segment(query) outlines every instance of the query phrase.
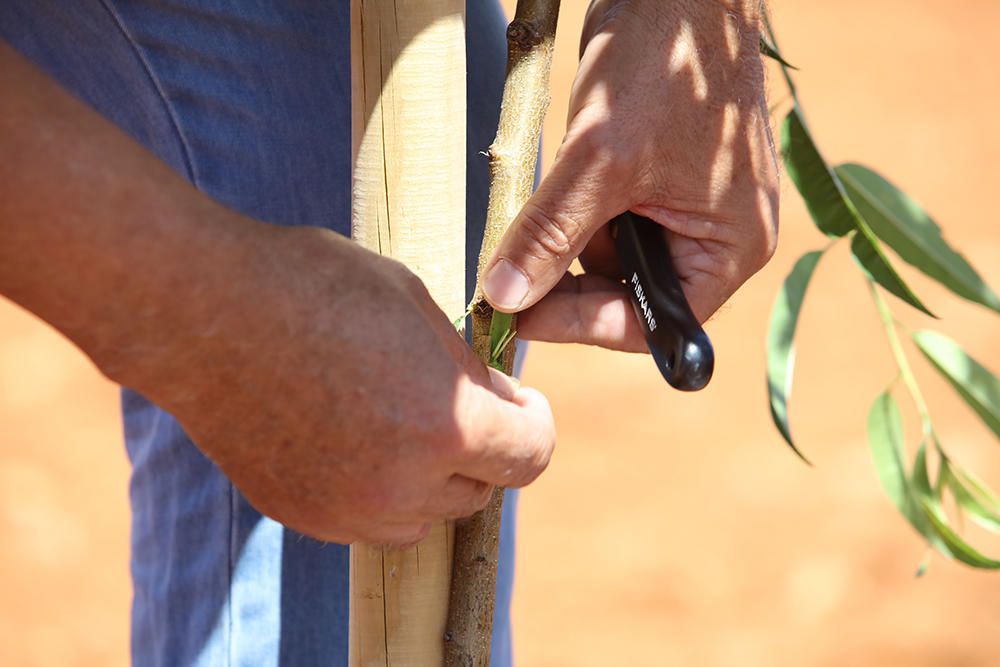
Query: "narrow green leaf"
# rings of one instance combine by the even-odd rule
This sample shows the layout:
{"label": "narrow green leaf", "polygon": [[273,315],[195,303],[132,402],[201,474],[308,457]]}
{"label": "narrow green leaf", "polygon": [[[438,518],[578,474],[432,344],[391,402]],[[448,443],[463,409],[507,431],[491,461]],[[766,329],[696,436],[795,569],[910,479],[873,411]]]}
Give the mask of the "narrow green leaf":
{"label": "narrow green leaf", "polygon": [[950,472],[972,493],[977,496],[986,507],[992,512],[1000,514],[1000,497],[984,482],[966,470],[953,466],[949,466]]}
{"label": "narrow green leaf", "polygon": [[988,488],[982,487],[986,494],[981,494],[978,486],[966,485],[959,475],[966,476],[963,472],[954,468],[945,460],[942,464],[943,479],[946,487],[952,494],[958,506],[974,521],[984,528],[996,532],[1000,532],[1000,503],[995,503],[996,497]]}
{"label": "narrow green leaf", "polygon": [[851,244],[853,254],[865,272],[887,290],[921,311],[933,316],[897,273],[882,250],[878,239],[856,210],[839,178],[822,157],[806,127],[799,108],[795,106],[788,114],[782,125],[782,152],[787,172],[799,191],[814,222],[821,231],[831,237],[841,237],[857,229]]}
{"label": "narrow green leaf", "polygon": [[926,454],[926,443],[921,443],[916,455],[911,477],[912,489],[916,494],[929,497],[933,497],[933,492],[930,481],[927,467]]}
{"label": "narrow green leaf", "polygon": [[921,497],[920,502],[937,536],[944,547],[942,552],[959,561],[971,566],[984,569],[1000,569],[1000,561],[985,556],[966,542],[948,525],[946,516],[940,505],[925,497]]}
{"label": "narrow green leaf", "polygon": [[822,157],[805,125],[800,109],[796,106],[786,116],[781,129],[781,149],[786,170],[801,195],[816,226],[825,234],[832,237],[842,237],[856,228],[856,216],[841,184]]}
{"label": "narrow green leaf", "polygon": [[491,353],[488,365],[498,370],[504,371],[502,356],[504,351],[508,345],[514,338],[516,334],[511,327],[514,315],[494,310],[491,318],[490,331],[490,347]]}
{"label": "narrow green leaf", "polygon": [[460,332],[464,332],[466,320],[473,310],[475,306],[475,298],[467,306],[465,312],[453,320],[453,327]]}
{"label": "narrow green leaf", "polygon": [[772,44],[771,44],[762,36],[760,39],[759,49],[761,54],[776,61],[785,67],[796,71],[799,69],[786,61]]}
{"label": "narrow green leaf", "polygon": [[912,493],[921,510],[919,519],[924,529],[918,528],[938,551],[947,556],[971,566],[984,569],[1000,569],[1000,561],[992,559],[982,554],[968,544],[949,526],[947,517],[939,499],[931,488],[926,461],[926,447],[922,443],[915,460],[912,478]]}
{"label": "narrow green leaf", "polygon": [[915,201],[877,173],[859,164],[844,164],[834,168],[857,210],[878,238],[894,250],[901,258],[961,297],[1000,312],[1000,299],[982,279],[972,266],[943,239],[940,228]]}
{"label": "narrow green leaf", "polygon": [[767,340],[767,380],[769,401],[773,421],[786,442],[798,456],[808,463],[805,457],[794,444],[790,431],[788,407],[794,371],[794,335],[805,294],[818,262],[822,255],[822,251],[814,251],[804,255],[799,259],[786,279],[772,309]]}
{"label": "narrow green leaf", "polygon": [[1000,437],[1000,380],[987,369],[965,353],[957,343],[937,332],[926,330],[913,333],[913,338],[920,350],[938,371],[943,375],[962,398],[980,417],[999,439]]}
{"label": "narrow green leaf", "polygon": [[942,549],[942,543],[932,528],[920,503],[920,498],[926,498],[937,503],[937,496],[932,489],[927,468],[926,449],[926,441],[918,448],[908,486],[908,491],[910,496],[911,506],[914,510],[907,518],[916,530],[927,539],[930,544],[946,555],[950,555],[948,551]]}
{"label": "narrow green leaf", "polygon": [[858,220],[858,232],[851,238],[851,251],[857,262],[869,277],[888,291],[912,306],[932,317],[936,317],[913,292],[898,274],[881,248],[879,241],[871,230],[864,222]]}
{"label": "narrow green leaf", "polygon": [[897,404],[888,390],[877,398],[870,410],[868,418],[868,430],[869,442],[879,478],[886,493],[902,514],[913,523],[914,507],[911,499],[904,460],[902,422]]}

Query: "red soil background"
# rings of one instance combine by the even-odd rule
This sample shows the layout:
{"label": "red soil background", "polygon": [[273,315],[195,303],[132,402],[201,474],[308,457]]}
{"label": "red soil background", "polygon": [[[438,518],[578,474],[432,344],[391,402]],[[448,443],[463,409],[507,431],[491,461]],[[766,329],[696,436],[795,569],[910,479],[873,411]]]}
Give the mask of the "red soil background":
{"label": "red soil background", "polygon": [[[824,245],[786,178],[779,253],[708,325],[717,349],[717,373],[710,389],[684,396],[665,387],[648,359],[570,346],[534,345],[524,380],[547,393],[557,416],[561,444],[548,472],[522,496],[515,621],[518,662],[530,666],[640,665],[757,666],[983,666],[1000,664],[1000,575],[977,572],[936,557],[923,579],[913,577],[925,548],[881,494],[863,434],[867,407],[895,374],[863,282],[842,246],[822,262],[803,315],[792,416],[798,440],[816,465],[804,466],[783,445],[770,423],[765,400],[763,347],[767,315],[779,284],[801,252]],[[0,300],[0,665],[127,665],[129,587],[128,576],[127,467],[118,420],[116,389],[61,337],[10,303]],[[1000,146],[998,78],[1000,5],[983,0],[959,2],[772,2],[784,53],[797,67],[803,103],[821,148],[832,161],[855,160],[875,166],[925,205],[989,283],[1000,289],[1000,236],[994,216]],[[957,338],[985,364],[1000,372],[1000,321],[905,269],[904,274],[942,320],[934,324],[893,301],[898,316],[912,328],[933,326]],[[913,352],[942,439],[960,460],[1000,485],[1000,451],[994,438]],[[561,23],[545,158],[550,161],[562,130],[584,3],[566,1]],[[976,543],[998,555],[1000,540],[969,531]],[[919,427],[907,411],[910,445]],[[775,76],[773,101],[784,95]]]}

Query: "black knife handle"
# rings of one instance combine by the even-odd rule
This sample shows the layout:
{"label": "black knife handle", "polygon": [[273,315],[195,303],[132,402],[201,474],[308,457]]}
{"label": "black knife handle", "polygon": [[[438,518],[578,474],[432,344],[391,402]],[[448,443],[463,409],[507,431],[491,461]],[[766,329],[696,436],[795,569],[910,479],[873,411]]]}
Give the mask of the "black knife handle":
{"label": "black knife handle", "polygon": [[662,375],[672,387],[685,391],[695,391],[704,388],[711,378],[714,366],[714,352],[709,338],[695,317],[685,297],[671,258],[669,247],[662,227],[652,220],[628,211],[611,220],[611,232],[614,239],[621,271],[636,315],[644,331],[648,346]]}

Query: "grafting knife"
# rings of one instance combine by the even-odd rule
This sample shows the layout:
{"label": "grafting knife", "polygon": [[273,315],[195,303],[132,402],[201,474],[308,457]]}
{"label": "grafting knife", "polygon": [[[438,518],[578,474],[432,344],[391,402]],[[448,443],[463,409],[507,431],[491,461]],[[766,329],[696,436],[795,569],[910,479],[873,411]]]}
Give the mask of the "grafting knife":
{"label": "grafting knife", "polygon": [[662,227],[648,218],[628,211],[611,220],[611,229],[622,274],[637,318],[644,331],[647,343],[657,366],[663,376],[672,387],[684,391],[695,391],[704,388],[711,378],[714,366],[714,352],[709,338],[695,317],[686,299],[672,261],[668,244]]}

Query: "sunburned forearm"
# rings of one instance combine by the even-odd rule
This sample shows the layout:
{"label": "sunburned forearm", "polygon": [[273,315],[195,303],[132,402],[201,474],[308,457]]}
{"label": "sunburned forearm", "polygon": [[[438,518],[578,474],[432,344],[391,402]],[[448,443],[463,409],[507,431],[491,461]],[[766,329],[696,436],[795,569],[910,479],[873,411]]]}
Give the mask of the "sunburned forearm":
{"label": "sunburned forearm", "polygon": [[108,374],[117,375],[134,359],[128,348],[140,348],[151,365],[166,336],[175,336],[199,317],[198,287],[222,279],[228,262],[212,261],[222,254],[240,253],[239,239],[252,223],[215,204],[119,130],[0,42],[0,259],[0,292],[56,327],[79,346]]}

